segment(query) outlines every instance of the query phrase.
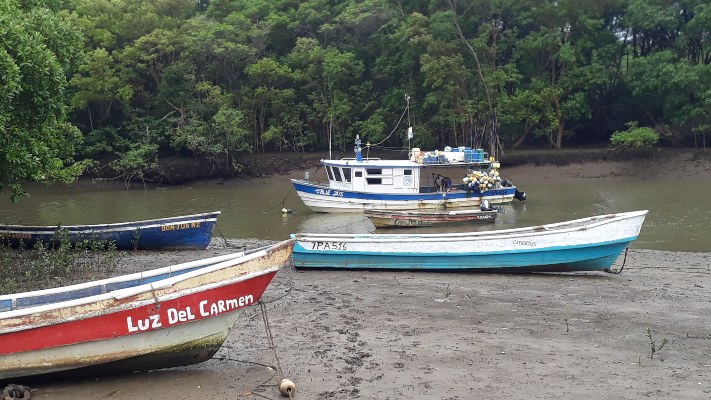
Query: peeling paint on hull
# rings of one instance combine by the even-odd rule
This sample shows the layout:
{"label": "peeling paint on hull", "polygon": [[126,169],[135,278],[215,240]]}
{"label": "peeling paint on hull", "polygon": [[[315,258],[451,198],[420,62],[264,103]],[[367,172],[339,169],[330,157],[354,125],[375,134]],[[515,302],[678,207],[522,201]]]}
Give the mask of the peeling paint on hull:
{"label": "peeling paint on hull", "polygon": [[[288,262],[294,242],[287,241],[248,253],[237,253],[161,269],[157,276],[169,277],[144,283],[132,275],[62,288],[0,297],[0,304],[9,302],[14,308],[0,313],[0,380],[17,377],[74,372],[100,373],[152,369],[197,363],[210,358],[221,345],[244,308],[258,302],[277,271]],[[139,284],[93,296],[65,299],[62,294],[86,291],[95,287],[103,288],[123,282]],[[17,304],[32,303],[33,299],[41,304],[23,308]]]}

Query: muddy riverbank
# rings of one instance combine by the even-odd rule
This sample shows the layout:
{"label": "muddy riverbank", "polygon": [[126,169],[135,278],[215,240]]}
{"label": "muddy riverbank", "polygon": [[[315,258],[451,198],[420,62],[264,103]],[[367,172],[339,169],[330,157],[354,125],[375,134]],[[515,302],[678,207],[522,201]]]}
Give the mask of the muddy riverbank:
{"label": "muddy riverbank", "polygon": [[[645,250],[629,250],[622,274],[591,273],[526,275],[347,271],[298,271],[288,267],[279,272],[264,296],[278,360],[268,345],[268,338],[258,306],[245,310],[219,353],[210,361],[193,366],[76,381],[34,383],[33,398],[70,399],[196,399],[279,399],[277,366],[296,383],[299,399],[468,399],[555,398],[624,399],[655,398],[696,399],[711,398],[711,253],[686,253]],[[267,243],[258,239],[215,241],[207,250],[195,252],[137,252],[122,260],[125,271],[201,258]]]}

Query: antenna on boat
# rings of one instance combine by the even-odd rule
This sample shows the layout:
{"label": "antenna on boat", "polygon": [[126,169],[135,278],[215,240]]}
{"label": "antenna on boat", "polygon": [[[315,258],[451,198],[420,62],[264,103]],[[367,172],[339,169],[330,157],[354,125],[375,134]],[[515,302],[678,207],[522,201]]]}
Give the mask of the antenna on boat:
{"label": "antenna on boat", "polygon": [[406,94],[405,97],[406,102],[407,102],[406,106],[408,121],[408,128],[407,132],[408,142],[408,158],[411,150],[411,140],[413,137],[413,130],[410,121],[409,104],[410,98],[411,98],[409,94]]}
{"label": "antenna on boat", "polygon": [[332,133],[333,121],[332,123],[333,118],[332,111],[330,114],[329,133],[329,159],[332,159]]}

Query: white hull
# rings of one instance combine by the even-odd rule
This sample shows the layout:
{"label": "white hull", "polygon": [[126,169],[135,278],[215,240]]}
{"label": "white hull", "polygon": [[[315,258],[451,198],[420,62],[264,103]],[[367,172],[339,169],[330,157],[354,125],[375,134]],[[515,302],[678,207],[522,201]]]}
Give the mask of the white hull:
{"label": "white hull", "polygon": [[605,215],[558,223],[525,228],[478,232],[438,234],[313,234],[305,233],[293,235],[296,240],[293,256],[294,265],[298,268],[353,268],[402,269],[523,270],[599,270],[608,268],[627,244],[638,238],[647,210],[633,212]]}

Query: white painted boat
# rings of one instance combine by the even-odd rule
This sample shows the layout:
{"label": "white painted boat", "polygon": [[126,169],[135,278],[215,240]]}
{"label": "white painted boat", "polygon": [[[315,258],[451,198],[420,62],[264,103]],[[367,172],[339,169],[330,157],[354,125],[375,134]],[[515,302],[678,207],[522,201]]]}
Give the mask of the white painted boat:
{"label": "white painted boat", "polygon": [[291,235],[296,241],[293,252],[293,262],[296,268],[329,269],[441,270],[502,272],[556,272],[602,270],[609,269],[629,243],[637,239],[648,210],[596,216],[557,223],[522,228],[464,233],[426,234],[334,234],[302,233]]}
{"label": "white painted boat", "polygon": [[[360,149],[360,139],[356,138],[356,157],[337,160],[320,160],[327,173],[328,183],[315,182],[308,179],[292,179],[291,181],[297,193],[306,206],[317,212],[361,212],[366,209],[395,210],[469,208],[478,208],[483,200],[487,200],[492,205],[512,203],[513,199],[524,200],[526,195],[518,190],[510,181],[500,178],[498,170],[501,164],[490,159],[485,159],[481,150],[480,156],[467,161],[461,161],[453,156],[451,160],[443,156],[438,156],[435,162],[426,162],[418,148],[412,150],[410,160],[382,160],[378,158],[363,158]],[[452,178],[441,176],[454,169],[464,176]],[[440,178],[447,178],[451,185],[442,185]],[[464,154],[468,151],[465,147],[461,152],[450,152]]]}
{"label": "white painted boat", "polygon": [[258,302],[277,271],[288,262],[293,241],[285,241],[274,245],[246,252],[235,253],[118,277],[64,287],[0,296],[0,380],[29,376],[93,375],[194,364],[209,359],[219,349],[243,309]]}

